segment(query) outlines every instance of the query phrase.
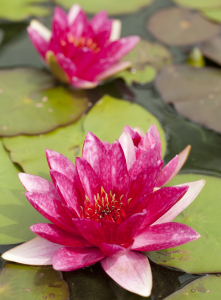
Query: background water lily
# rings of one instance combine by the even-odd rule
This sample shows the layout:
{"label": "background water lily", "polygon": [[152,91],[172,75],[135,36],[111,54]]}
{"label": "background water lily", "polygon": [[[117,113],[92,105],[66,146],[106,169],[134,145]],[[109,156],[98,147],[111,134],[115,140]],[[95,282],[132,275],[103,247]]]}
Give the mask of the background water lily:
{"label": "background water lily", "polygon": [[76,158],[76,166],[65,157],[57,152],[50,150],[46,151],[47,158],[53,183],[39,177],[23,173],[19,175],[21,181],[27,191],[25,196],[34,207],[53,224],[42,223],[33,225],[31,229],[38,237],[22,245],[10,250],[3,255],[4,259],[26,264],[37,265],[53,265],[55,270],[69,271],[88,266],[100,260],[104,271],[125,289],[143,296],[149,296],[152,288],[152,277],[148,258],[141,251],[153,251],[177,246],[197,239],[201,236],[191,228],[183,224],[171,222],[177,215],[193,201],[205,184],[205,179],[194,182],[172,187],[156,188],[156,184],[162,169],[163,161],[158,158],[158,147],[156,142],[130,165],[129,160],[130,154],[126,146],[129,139],[123,139],[116,141],[111,145],[105,142],[101,142],[96,136],[89,132],[84,143],[82,158]]}
{"label": "background water lily", "polygon": [[72,85],[77,88],[92,88],[98,85],[99,82],[130,66],[130,61],[120,62],[118,61],[131,50],[139,41],[139,36],[130,36],[119,39],[121,28],[121,23],[117,20],[109,19],[105,11],[96,14],[89,22],[86,15],[79,5],[75,3],[69,11],[67,15],[60,7],[56,6],[52,22],[52,32],[43,25],[34,19],[28,28],[28,34],[34,46],[54,75],[61,81]]}

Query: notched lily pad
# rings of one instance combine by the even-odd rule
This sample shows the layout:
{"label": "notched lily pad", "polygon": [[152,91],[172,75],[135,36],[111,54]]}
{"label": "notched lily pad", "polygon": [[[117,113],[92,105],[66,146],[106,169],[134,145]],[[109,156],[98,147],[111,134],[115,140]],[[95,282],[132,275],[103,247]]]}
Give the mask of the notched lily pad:
{"label": "notched lily pad", "polygon": [[31,68],[19,68],[17,69],[6,69],[0,71],[0,136],[12,136],[20,134],[38,134],[50,131],[60,126],[63,126],[74,122],[88,109],[88,101],[84,92],[76,92],[68,90],[63,86],[53,87],[54,79],[47,73],[37,69]]}
{"label": "notched lily pad", "polygon": [[[110,0],[95,0],[91,1],[85,0],[78,0],[78,2],[87,13],[94,14],[102,10],[106,10],[109,14],[119,15],[122,14],[126,14],[135,12],[145,6],[147,6],[151,4],[154,0],[128,0],[126,4],[124,1]],[[68,9],[74,4],[73,0],[55,0],[56,3]]]}
{"label": "notched lily pad", "polygon": [[178,65],[172,67],[164,68],[157,78],[156,81],[156,86],[160,93],[163,99],[167,103],[173,103],[178,112],[188,118],[196,122],[204,125],[214,130],[221,132],[221,120],[220,116],[221,98],[221,71],[216,68],[202,68],[198,69],[183,65]]}
{"label": "notched lily pad", "polygon": [[182,223],[196,230],[202,237],[197,240],[178,247],[152,252],[148,252],[148,257],[158,264],[172,267],[183,270],[188,273],[196,274],[199,273],[217,273],[221,272],[221,258],[220,260],[221,246],[220,234],[221,222],[220,214],[221,206],[221,179],[211,176],[188,174],[176,175],[168,185],[172,186],[183,183],[195,181],[202,179],[206,179],[206,183],[202,190],[195,200],[180,214],[175,218],[174,222]]}
{"label": "notched lily pad", "polygon": [[11,1],[5,0],[1,0],[0,3],[0,18],[1,18],[12,21],[19,21],[27,18],[31,16],[44,16],[50,13],[50,11],[47,7],[39,5],[47,2],[47,0],[34,0],[36,1],[30,0],[9,0]]}
{"label": "notched lily pad", "polygon": [[201,16],[198,12],[189,10],[184,8],[173,7],[173,8],[164,9],[158,12],[151,16],[147,23],[147,29],[159,40],[167,44],[171,45],[182,46],[196,44],[207,40],[219,34],[220,30],[220,25],[212,23]]}
{"label": "notched lily pad", "polygon": [[219,36],[212,39],[205,43],[201,46],[201,50],[204,56],[209,59],[217,63],[217,64],[221,65],[221,39]]}
{"label": "notched lily pad", "polygon": [[192,282],[176,292],[169,296],[169,297],[165,298],[165,300],[184,300],[189,298],[199,300],[204,300],[202,299],[211,300],[218,300],[220,299],[221,289],[221,278],[216,275],[208,275],[203,277]]}
{"label": "notched lily pad", "polygon": [[172,1],[179,5],[184,6],[191,8],[200,9],[207,8],[211,8],[221,6],[221,0],[174,0]]}
{"label": "notched lily pad", "polygon": [[69,292],[67,284],[62,277],[62,273],[54,270],[51,266],[44,266],[36,267],[11,263],[6,263],[3,268],[0,274],[0,298],[6,300],[15,300],[13,299],[22,300],[33,300],[46,299],[67,300],[69,297]]}

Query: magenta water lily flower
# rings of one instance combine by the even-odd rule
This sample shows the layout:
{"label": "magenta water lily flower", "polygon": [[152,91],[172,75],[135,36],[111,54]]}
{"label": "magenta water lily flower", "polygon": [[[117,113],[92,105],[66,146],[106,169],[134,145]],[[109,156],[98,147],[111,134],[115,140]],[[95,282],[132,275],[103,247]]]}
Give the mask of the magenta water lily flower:
{"label": "magenta water lily flower", "polygon": [[139,41],[139,36],[130,36],[119,39],[121,28],[121,24],[119,20],[108,19],[107,13],[103,11],[94,16],[89,22],[87,16],[78,4],[74,4],[67,14],[59,7],[55,7],[52,23],[52,32],[43,25],[34,19],[28,28],[28,34],[35,48],[49,67],[53,74],[61,81],[72,85],[77,88],[92,88],[98,85],[99,82],[114,74],[127,68],[130,66],[130,62],[119,62],[119,60],[131,50]]}
{"label": "magenta water lily flower", "polygon": [[[145,134],[140,128],[136,127],[134,129],[129,126],[128,125],[124,127],[123,132],[119,140],[124,142],[124,152],[129,153],[130,157],[128,167],[130,167],[135,161],[141,157],[144,152],[152,147],[152,145],[156,144],[157,152],[157,159],[160,160],[162,159],[162,150],[160,136],[156,126],[152,124]],[[187,159],[191,148],[189,144],[182,152],[174,157],[162,170],[156,183],[156,187],[161,187],[167,184],[180,170]]]}
{"label": "magenta water lily flower", "polygon": [[[190,242],[201,237],[198,233],[186,225],[172,222],[175,217],[193,201],[205,184],[205,179],[172,187],[156,188],[156,184],[162,171],[163,162],[159,157],[159,149],[157,143],[152,144],[150,148],[146,150],[135,160],[131,161],[131,148],[127,148],[128,139],[117,140],[111,145],[105,142],[100,141],[96,136],[89,132],[86,137],[83,148],[82,158],[76,158],[76,166],[64,156],[52,150],[45,150],[49,166],[52,183],[39,177],[23,173],[19,174],[20,180],[27,191],[25,195],[34,208],[52,223],[36,224],[30,228],[38,237],[4,253],[2,258],[20,263],[34,265],[53,265],[54,270],[69,271],[85,267],[100,261],[105,272],[114,280],[125,289],[143,296],[149,296],[152,288],[152,274],[147,256],[141,252],[146,251],[154,251],[177,246]],[[123,149],[130,149],[125,154]]]}

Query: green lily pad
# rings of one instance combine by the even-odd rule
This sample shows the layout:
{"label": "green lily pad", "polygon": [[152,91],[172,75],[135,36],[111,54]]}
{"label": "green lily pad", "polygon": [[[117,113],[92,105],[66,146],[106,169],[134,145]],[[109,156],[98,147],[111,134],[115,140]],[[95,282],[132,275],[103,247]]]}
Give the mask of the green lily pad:
{"label": "green lily pad", "polygon": [[[201,12],[203,15],[204,16],[209,19],[216,22],[221,23],[221,8],[219,7],[217,8],[211,9],[207,9],[201,10]],[[220,4],[221,6],[221,2],[220,0]]]}
{"label": "green lily pad", "polygon": [[216,276],[217,275],[207,275],[190,283],[183,288],[174,293],[165,299],[166,300],[185,300],[191,298],[191,299],[200,300],[218,300],[220,299],[221,289],[221,278]]}
{"label": "green lily pad", "polygon": [[[124,1],[108,0],[105,1],[101,0],[95,0],[91,1],[85,0],[78,0],[78,2],[87,13],[94,14],[102,10],[106,10],[109,14],[119,15],[120,14],[126,14],[135,12],[140,9],[151,4],[154,0],[128,0],[127,3],[123,2]],[[55,0],[56,3],[68,9],[74,4],[73,0]]]}
{"label": "green lily pad", "polygon": [[146,40],[142,39],[140,41],[133,50],[128,53],[122,60],[123,61],[130,61],[132,65],[132,69],[133,68],[137,70],[144,70],[147,65],[149,65],[157,69],[157,70],[161,68],[163,66],[172,64],[172,56],[168,49],[161,45],[161,44],[154,42],[150,42]]}
{"label": "green lily pad", "polygon": [[161,265],[168,266],[183,270],[186,272],[195,274],[200,273],[219,273],[221,270],[221,243],[220,236],[221,220],[220,216],[221,204],[221,179],[219,178],[209,176],[192,174],[181,174],[183,175],[178,175],[173,178],[169,185],[172,186],[183,183],[202,179],[206,179],[206,184],[196,199],[180,214],[175,218],[174,222],[182,223],[189,226],[198,232],[202,236],[197,240],[175,248],[151,252],[147,252],[148,257],[156,263]]}
{"label": "green lily pad", "polygon": [[150,82],[153,81],[157,74],[156,69],[151,66],[146,66],[145,69],[141,70],[138,70],[134,68],[129,69],[131,70],[126,70],[118,73],[114,76],[117,77],[123,78],[128,85],[135,83],[145,84]]}
{"label": "green lily pad", "polygon": [[24,194],[25,191],[18,177],[18,170],[14,164],[11,161],[7,152],[0,141],[0,166],[1,164],[0,173],[0,238],[1,244],[11,244],[23,242],[32,238],[36,236],[30,231],[29,227],[35,223],[44,222],[48,222],[45,218],[34,209],[27,200]]}
{"label": "green lily pad", "polygon": [[198,12],[182,8],[177,7],[173,7],[158,11],[150,17],[147,23],[147,29],[159,40],[167,44],[171,45],[182,46],[196,44],[207,40],[219,34],[220,30],[220,25],[211,22],[202,17]]}
{"label": "green lily pad", "polygon": [[214,130],[221,132],[221,120],[220,116],[221,98],[221,72],[219,69],[206,67],[197,69],[186,65],[179,65],[172,67],[164,68],[156,80],[156,86],[162,96],[163,100],[167,103],[173,103],[178,112],[188,118],[196,122],[204,125]]}
{"label": "green lily pad", "polygon": [[221,6],[221,0],[174,0],[172,1],[179,5],[191,8],[199,9],[210,8]]}
{"label": "green lily pad", "polygon": [[221,53],[220,49],[221,45],[221,39],[220,37],[216,37],[205,43],[201,46],[201,50],[204,56],[209,59],[220,65],[221,65]]}
{"label": "green lily pad", "polygon": [[48,299],[67,300],[69,297],[69,292],[67,284],[62,277],[62,273],[54,270],[51,266],[44,266],[36,267],[11,263],[6,263],[3,268],[0,274],[0,298],[6,300],[31,300]]}
{"label": "green lily pad", "polygon": [[48,74],[38,69],[26,68],[6,69],[0,71],[0,136],[11,136],[21,134],[38,134],[50,131],[60,126],[63,126],[74,122],[88,109],[88,101],[84,92],[76,92],[68,90],[61,86],[53,87],[54,79]]}
{"label": "green lily pad", "polygon": [[34,0],[36,1],[30,0],[9,0],[11,1],[5,0],[1,0],[0,3],[0,18],[1,18],[12,21],[19,21],[27,18],[31,16],[37,16],[39,17],[44,16],[50,13],[50,11],[48,8],[44,6],[39,5],[47,2],[47,0]]}
{"label": "green lily pad", "polygon": [[81,156],[81,151],[84,139],[88,131],[91,131],[101,139],[111,143],[115,140],[119,138],[125,125],[127,124],[133,127],[137,126],[146,131],[151,124],[155,123],[160,133],[162,142],[163,155],[166,150],[166,141],[164,132],[157,119],[139,105],[113,98],[109,96],[105,96],[90,110],[86,117],[79,120],[78,122],[64,128],[57,129],[57,130],[47,134],[38,136],[21,136],[3,139],[4,145],[10,152],[11,159],[22,167],[25,172],[43,177],[49,180],[50,176],[48,171],[48,167],[45,155],[45,149],[48,148],[61,153],[67,157],[74,163],[76,156]]}

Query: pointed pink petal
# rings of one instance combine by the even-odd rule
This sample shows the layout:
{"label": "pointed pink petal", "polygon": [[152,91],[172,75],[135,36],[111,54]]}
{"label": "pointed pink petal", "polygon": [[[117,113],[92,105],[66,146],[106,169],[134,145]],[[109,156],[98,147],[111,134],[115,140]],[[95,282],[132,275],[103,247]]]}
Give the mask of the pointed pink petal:
{"label": "pointed pink petal", "polygon": [[63,200],[64,198],[64,203],[66,204],[75,210],[78,216],[80,216],[81,211],[80,204],[80,196],[73,182],[67,177],[61,173],[57,171],[53,170],[50,170],[50,174],[54,184],[57,190],[59,191],[62,198]]}
{"label": "pointed pink petal", "polygon": [[134,127],[133,130],[138,133],[141,137],[144,137],[145,135],[144,131],[140,128],[138,127]]}
{"label": "pointed pink petal", "polygon": [[52,28],[53,34],[59,41],[60,43],[60,40],[63,36],[65,33],[66,29],[68,26],[67,17],[65,12],[64,11],[64,10],[57,6],[55,8],[52,20]]}
{"label": "pointed pink petal", "polygon": [[89,81],[82,79],[79,78],[75,76],[74,75],[71,79],[71,85],[72,85],[77,88],[82,89],[91,89],[95,87],[99,84],[99,82],[95,80],[96,81]]}
{"label": "pointed pink petal", "polygon": [[133,206],[142,196],[151,192],[152,192],[155,186],[157,180],[162,169],[163,163],[162,159],[154,164],[150,167],[148,167],[141,171],[131,183],[130,194],[130,198],[132,198],[129,205]]}
{"label": "pointed pink petal", "polygon": [[160,224],[145,228],[139,232],[137,236],[135,237],[135,241],[132,247],[133,250],[142,251],[154,251],[159,250],[166,249],[179,246],[186,243],[193,241],[201,237],[195,230],[194,230],[186,225],[178,223],[174,223],[166,223]]}
{"label": "pointed pink petal", "polygon": [[178,162],[178,155],[176,155],[163,169],[156,184],[156,187],[160,187],[163,186],[170,181],[170,177],[172,180],[173,174],[177,166]]}
{"label": "pointed pink petal", "polygon": [[[141,140],[138,146],[139,148],[147,150],[154,144],[156,143],[157,145],[156,141],[152,135],[148,132],[146,134]],[[157,158],[160,159],[158,153],[158,145],[157,148]]]}
{"label": "pointed pink petal", "polygon": [[185,195],[170,209],[153,224],[153,225],[170,222],[175,219],[176,216],[180,213],[195,199],[202,189],[206,182],[207,181],[203,179],[198,181],[176,185],[181,187],[184,186],[189,186],[189,188]]}
{"label": "pointed pink petal", "polygon": [[53,262],[53,267],[55,270],[66,271],[71,271],[86,267],[99,261],[105,256],[101,251],[100,249],[96,248],[68,248],[64,247],[66,248],[62,248],[54,255]]}
{"label": "pointed pink petal", "polygon": [[56,244],[48,241],[39,237],[37,237],[33,239],[6,252],[2,255],[3,259],[23,264],[34,265],[51,265],[52,263],[54,254],[61,248],[64,246]]}
{"label": "pointed pink petal", "polygon": [[73,219],[73,222],[76,227],[84,238],[90,243],[96,246],[100,246],[98,245],[103,242],[105,243],[109,242],[109,232],[106,232],[102,226],[96,222],[92,220],[88,219]]}
{"label": "pointed pink petal", "polygon": [[131,167],[129,171],[129,172],[130,177],[133,181],[137,175],[144,169],[151,166],[152,165],[157,162],[157,145],[155,144],[153,144],[150,149],[149,149],[142,154],[134,163]]}
{"label": "pointed pink petal", "polygon": [[151,270],[148,259],[144,254],[138,252],[130,251],[128,253],[122,256],[118,257],[109,257],[107,256],[101,260],[101,264],[105,272],[114,280],[121,286],[125,289],[145,297],[149,296],[151,294],[152,284],[152,277]]}
{"label": "pointed pink petal", "polygon": [[111,144],[105,141],[101,141],[107,152],[110,148],[111,146]]}
{"label": "pointed pink petal", "polygon": [[123,132],[119,139],[119,141],[121,145],[124,152],[127,164],[128,171],[130,169],[133,164],[136,160],[135,148],[131,137],[130,136],[128,132]]}
{"label": "pointed pink petal", "polygon": [[83,10],[79,7],[81,6],[74,6],[72,10],[72,7],[68,14],[68,21],[70,30],[74,37],[75,36],[77,38],[81,37],[87,28],[88,26],[87,17]]}
{"label": "pointed pink petal", "polygon": [[139,133],[133,130],[130,126],[126,125],[123,130],[123,132],[128,132],[130,135],[133,141],[134,145],[135,146],[137,147],[141,139],[141,137]]}
{"label": "pointed pink petal", "polygon": [[122,200],[126,205],[127,203],[128,196],[130,185],[130,178],[128,174],[126,174],[118,180],[113,188],[113,196],[114,194],[116,195],[116,199],[119,199],[123,195]]}
{"label": "pointed pink petal", "polygon": [[31,41],[37,51],[42,57],[45,61],[45,56],[49,46],[48,41],[47,41],[34,29],[30,26],[27,29],[28,34]]}
{"label": "pointed pink petal", "polygon": [[81,10],[82,10],[80,5],[78,4],[74,4],[70,9],[67,16],[68,21],[68,25],[71,26],[75,20]]}
{"label": "pointed pink petal", "polygon": [[31,192],[36,192],[40,193],[45,194],[57,200],[60,200],[61,202],[61,198],[59,194],[52,183],[42,178],[37,176],[24,173],[19,173],[18,175],[20,180],[26,191]]}
{"label": "pointed pink petal", "polygon": [[134,241],[133,239],[132,241],[128,247],[126,248],[119,245],[113,244],[101,243],[99,246],[99,247],[104,254],[111,257],[118,257],[124,255],[129,251],[130,251],[132,245]]}
{"label": "pointed pink petal", "polygon": [[82,158],[86,160],[92,167],[96,173],[99,178],[100,176],[102,165],[101,163],[104,158],[106,154],[106,152],[105,148],[102,143],[93,133],[89,132],[88,133],[85,139],[82,152]]}
{"label": "pointed pink petal", "polygon": [[158,147],[158,159],[161,159],[162,157],[162,151],[161,144],[160,135],[157,128],[155,124],[152,124],[148,130],[148,131],[154,138],[157,143]]}
{"label": "pointed pink petal", "polygon": [[108,15],[106,11],[101,11],[94,16],[93,17],[90,21],[90,23],[92,27],[95,34],[96,34],[101,31],[103,26],[104,26],[107,21],[108,23]]}
{"label": "pointed pink petal", "polygon": [[90,164],[85,160],[78,157],[76,159],[76,164],[78,173],[83,187],[85,191],[85,195],[89,198],[89,200],[93,205],[94,201],[94,196],[98,194],[96,193],[100,193],[101,189],[100,182],[98,177],[95,172],[92,168]]}
{"label": "pointed pink petal", "polygon": [[123,61],[123,62],[116,63],[112,66],[110,67],[106,70],[97,75],[95,78],[96,81],[101,81],[106,79],[117,73],[122,71],[130,67],[131,66],[131,62],[127,61]]}
{"label": "pointed pink petal", "polygon": [[73,79],[76,74],[77,68],[75,63],[69,58],[63,55],[65,54],[61,53],[57,53],[56,56],[57,61],[60,66],[67,75],[69,78],[69,82],[72,82]]}
{"label": "pointed pink petal", "polygon": [[74,235],[60,228],[53,224],[41,223],[34,225],[30,227],[31,231],[42,238],[54,243],[66,246],[77,247],[93,247],[93,245],[87,242],[83,237]]}

